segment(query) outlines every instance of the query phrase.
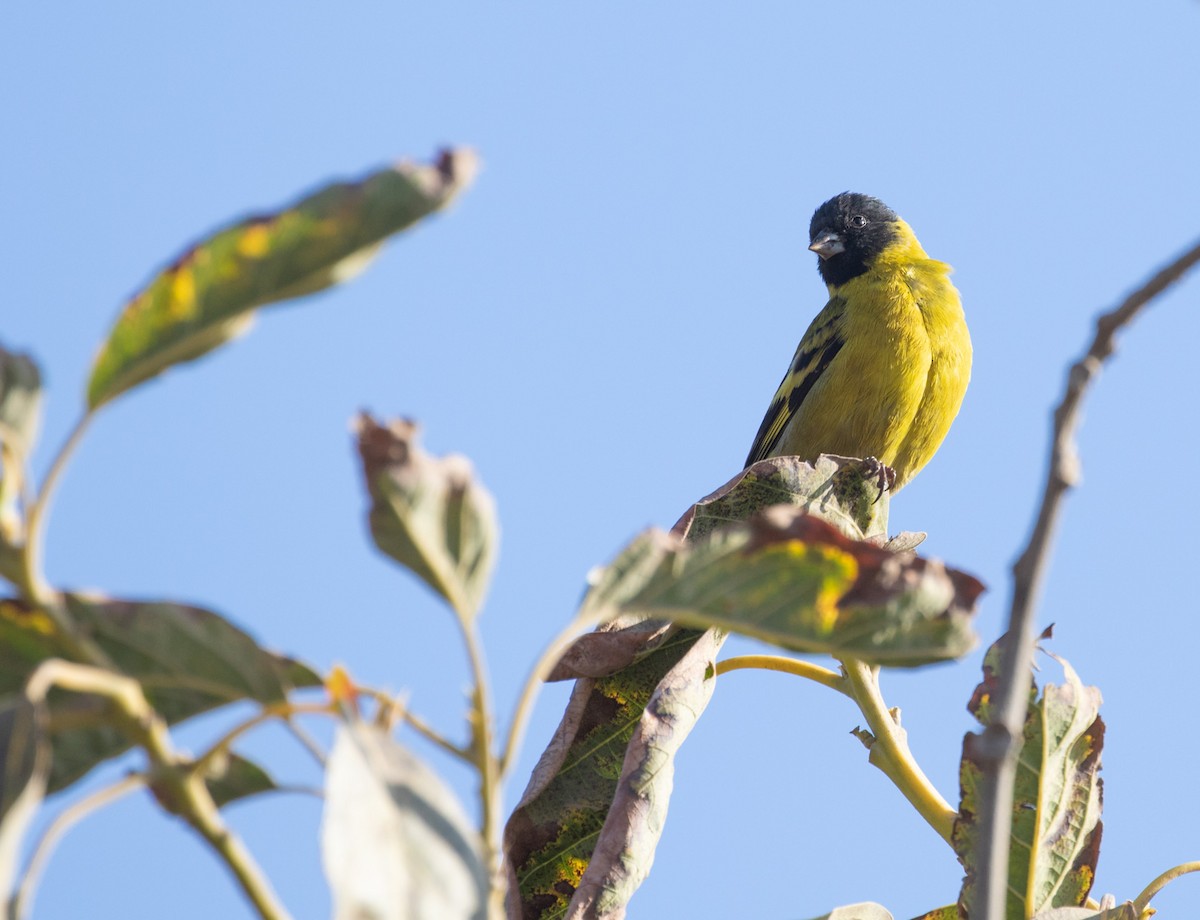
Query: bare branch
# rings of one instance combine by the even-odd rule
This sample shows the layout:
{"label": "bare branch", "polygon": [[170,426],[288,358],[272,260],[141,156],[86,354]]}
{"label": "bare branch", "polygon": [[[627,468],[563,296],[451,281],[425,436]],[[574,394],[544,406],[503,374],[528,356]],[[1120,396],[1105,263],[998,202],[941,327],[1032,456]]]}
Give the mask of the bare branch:
{"label": "bare branch", "polygon": [[1005,646],[1000,672],[999,691],[989,726],[971,740],[984,771],[981,795],[982,832],[977,864],[981,869],[976,890],[976,908],[982,908],[981,919],[1000,920],[1004,917],[1010,826],[1017,748],[1026,714],[1026,675],[1031,672],[1035,645],[1034,610],[1049,563],[1050,550],[1066,492],[1078,482],[1080,465],[1075,439],[1083,399],[1106,359],[1114,352],[1116,335],[1150,303],[1200,262],[1200,241],[1159,271],[1116,308],[1098,318],[1093,339],[1084,355],[1069,368],[1064,395],[1054,413],[1050,460],[1040,505],[1030,540],[1013,567],[1013,591]]}

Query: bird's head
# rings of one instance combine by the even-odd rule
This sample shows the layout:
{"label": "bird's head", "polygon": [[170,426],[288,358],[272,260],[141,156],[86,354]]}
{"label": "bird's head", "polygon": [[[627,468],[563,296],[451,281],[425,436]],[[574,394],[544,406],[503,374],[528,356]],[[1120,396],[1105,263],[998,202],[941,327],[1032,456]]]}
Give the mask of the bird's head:
{"label": "bird's head", "polygon": [[858,193],[845,192],[827,201],[816,210],[810,224],[810,249],[819,255],[819,272],[828,286],[839,286],[867,271],[876,257],[896,239],[901,221],[897,214],[878,199]]}

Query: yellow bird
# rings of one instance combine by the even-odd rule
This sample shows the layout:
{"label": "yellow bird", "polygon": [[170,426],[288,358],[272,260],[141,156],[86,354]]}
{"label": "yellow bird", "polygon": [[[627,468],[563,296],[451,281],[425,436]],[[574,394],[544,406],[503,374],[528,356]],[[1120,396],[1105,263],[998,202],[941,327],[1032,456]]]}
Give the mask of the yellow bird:
{"label": "yellow bird", "polygon": [[823,204],[812,216],[809,249],[818,254],[818,269],[829,290],[829,301],[808,327],[757,434],[745,465],[773,456],[797,456],[812,462],[822,453],[878,459],[896,473],[891,489],[897,492],[934,456],[959,410],[970,378],[972,349],[959,294],[949,279],[950,266],[927,256],[908,224],[877,198],[846,191]]}

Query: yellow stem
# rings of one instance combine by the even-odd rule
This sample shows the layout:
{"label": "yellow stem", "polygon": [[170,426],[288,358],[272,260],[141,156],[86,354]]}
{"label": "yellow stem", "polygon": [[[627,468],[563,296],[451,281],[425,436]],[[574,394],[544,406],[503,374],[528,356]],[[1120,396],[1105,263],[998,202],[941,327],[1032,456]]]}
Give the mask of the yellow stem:
{"label": "yellow stem", "polygon": [[1170,882],[1183,875],[1200,871],[1200,860],[1182,864],[1166,871],[1153,880],[1133,901],[1138,917],[1144,914],[1151,900],[1156,895]]}
{"label": "yellow stem", "polygon": [[845,677],[831,670],[802,660],[782,656],[764,655],[745,655],[722,660],[716,664],[716,672],[717,676],[733,671],[743,669],[760,669],[780,672],[802,677],[849,696],[853,696],[847,688]]}
{"label": "yellow stem", "polygon": [[885,704],[879,690],[877,671],[859,660],[846,658],[842,663],[853,695],[874,737],[871,749],[871,762],[887,775],[927,822],[947,843],[951,842],[952,830],[957,813],[939,793],[920,768],[913,757],[907,743],[906,734]]}

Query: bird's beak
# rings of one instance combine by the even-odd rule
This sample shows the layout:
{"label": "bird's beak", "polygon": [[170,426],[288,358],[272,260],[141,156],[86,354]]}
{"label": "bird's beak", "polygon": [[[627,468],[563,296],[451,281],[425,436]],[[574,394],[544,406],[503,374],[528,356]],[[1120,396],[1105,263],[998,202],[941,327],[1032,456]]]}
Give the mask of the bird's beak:
{"label": "bird's beak", "polygon": [[808,248],[817,254],[823,261],[846,250],[844,244],[838,233],[833,230],[827,229],[819,232],[813,239]]}

